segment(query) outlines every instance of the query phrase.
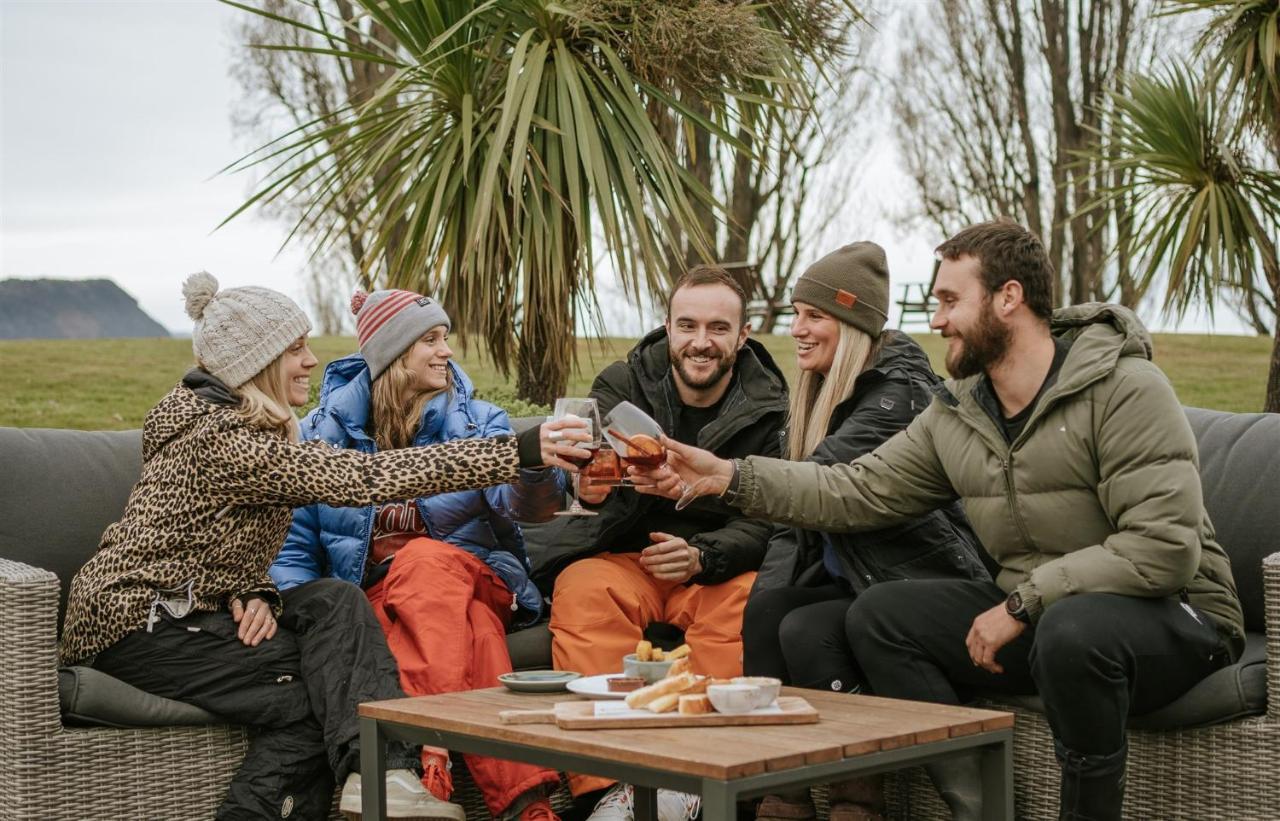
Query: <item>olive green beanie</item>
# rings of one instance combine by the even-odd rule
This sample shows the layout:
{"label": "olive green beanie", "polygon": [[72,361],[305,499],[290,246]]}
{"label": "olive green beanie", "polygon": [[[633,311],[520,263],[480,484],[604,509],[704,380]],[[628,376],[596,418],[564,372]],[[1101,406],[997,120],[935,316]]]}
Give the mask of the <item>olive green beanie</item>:
{"label": "olive green beanie", "polygon": [[889,276],[884,249],[873,242],[863,241],[847,245],[823,257],[809,267],[796,283],[792,295],[793,302],[803,302],[814,306],[861,330],[874,338],[879,336],[886,322],[889,297]]}

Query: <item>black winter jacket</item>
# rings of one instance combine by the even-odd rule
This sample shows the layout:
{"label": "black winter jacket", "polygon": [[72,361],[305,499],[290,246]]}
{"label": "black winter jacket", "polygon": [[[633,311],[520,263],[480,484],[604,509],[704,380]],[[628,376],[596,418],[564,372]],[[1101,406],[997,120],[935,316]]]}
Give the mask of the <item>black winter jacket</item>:
{"label": "black winter jacket", "polygon": [[[533,579],[545,593],[550,591],[559,572],[571,562],[603,552],[637,552],[651,543],[648,533],[660,530],[683,538],[703,551],[703,571],[689,581],[701,584],[716,584],[760,567],[773,526],[768,522],[751,519],[714,497],[702,497],[677,514],[672,501],[622,488],[614,491],[600,507],[597,517],[564,517],[564,524],[545,536],[549,551],[536,562]],[[701,429],[695,444],[724,458],[741,458],[748,455],[779,456],[787,411],[786,379],[764,346],[750,338],[737,355],[734,378],[722,402],[718,417]],[[590,395],[596,399],[602,419],[621,401],[628,400],[652,416],[669,436],[675,430],[682,407],[672,375],[665,329],[657,329],[642,339],[624,360],[609,365],[595,378]]]}
{"label": "black winter jacket", "polygon": [[[855,593],[882,581],[918,578],[964,578],[988,580],[985,553],[957,501],[945,507],[889,528],[852,534],[830,534],[843,575]],[[869,452],[906,427],[932,400],[931,388],[941,382],[920,347],[909,335],[888,331],[873,365],[858,376],[854,395],[838,405],[832,417],[827,435],[808,459],[824,465],[847,463]],[[816,586],[832,582],[823,562],[823,537],[818,531],[782,526],[776,526],[753,591],[784,586]]]}

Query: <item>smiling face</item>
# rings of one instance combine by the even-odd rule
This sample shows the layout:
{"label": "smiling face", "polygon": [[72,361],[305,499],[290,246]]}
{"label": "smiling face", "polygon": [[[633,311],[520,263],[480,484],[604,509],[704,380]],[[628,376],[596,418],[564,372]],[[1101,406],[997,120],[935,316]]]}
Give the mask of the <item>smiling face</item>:
{"label": "smiling face", "polygon": [[713,401],[728,384],[738,351],[746,341],[748,330],[741,321],[743,307],[737,294],[725,285],[712,284],[682,287],[671,298],[669,315],[666,326],[670,358],[677,381],[694,392],[714,394]]}
{"label": "smiling face", "polygon": [[1011,333],[1009,327],[996,316],[993,306],[993,295],[984,284],[979,258],[964,255],[956,260],[942,260],[932,293],[940,303],[930,322],[931,329],[939,330],[948,343],[945,363],[948,371],[954,378],[965,378],[988,370],[1003,358],[1010,345]]}
{"label": "smiling face", "polygon": [[840,321],[830,314],[808,303],[797,301],[794,305],[795,313],[790,332],[796,343],[797,364],[800,370],[813,372],[826,376],[831,370],[840,336]]}
{"label": "smiling face", "polygon": [[414,374],[415,380],[414,387],[422,392],[432,392],[444,389],[448,384],[448,363],[453,353],[448,344],[448,328],[444,325],[439,325],[430,329],[411,346],[404,354],[404,364]]}
{"label": "smiling face", "polygon": [[306,336],[296,339],[283,354],[281,365],[288,390],[288,399],[291,406],[300,407],[306,404],[309,398],[310,372],[319,363],[309,348]]}

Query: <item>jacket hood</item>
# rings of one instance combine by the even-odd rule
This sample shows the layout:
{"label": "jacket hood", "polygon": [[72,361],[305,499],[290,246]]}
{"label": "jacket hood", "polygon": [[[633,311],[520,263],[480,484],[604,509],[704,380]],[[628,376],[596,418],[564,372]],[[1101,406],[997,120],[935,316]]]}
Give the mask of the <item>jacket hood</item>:
{"label": "jacket hood", "polygon": [[[316,418],[332,417],[339,421],[352,438],[371,439],[373,434],[369,427],[372,406],[370,370],[362,354],[356,353],[333,361],[325,368],[317,407],[314,412]],[[436,411],[447,401],[449,407],[467,407],[474,390],[468,375],[451,359],[448,363],[454,389],[447,400],[436,399],[429,403],[423,415]]]}
{"label": "jacket hood", "polygon": [[883,335],[881,345],[876,358],[870,367],[863,373],[879,372],[885,374],[896,369],[911,371],[926,375],[931,382],[936,378],[927,355],[914,338],[902,332],[890,330]]}
{"label": "jacket hood", "polygon": [[1152,359],[1153,345],[1149,332],[1132,311],[1119,305],[1099,303],[1087,303],[1056,310],[1051,321],[1051,333],[1070,342],[1071,348],[1062,366],[1058,382],[1051,391],[1051,395],[1066,395],[1112,373],[1122,357],[1137,357],[1148,360]]}
{"label": "jacket hood", "polygon": [[[748,337],[735,362],[735,380],[751,402],[785,401],[787,390],[785,376],[767,349],[755,339]],[[628,354],[627,361],[636,371],[650,396],[657,396],[672,373],[666,329],[660,326],[642,338]]]}
{"label": "jacket hood", "polygon": [[1055,310],[1051,323],[1051,332],[1074,343],[1083,338],[1092,338],[1104,343],[1109,349],[1118,346],[1117,356],[1141,356],[1149,360],[1153,358],[1153,341],[1145,326],[1133,311],[1120,305],[1105,303],[1086,303]]}
{"label": "jacket hood", "polygon": [[205,417],[226,408],[236,407],[241,399],[221,381],[199,368],[193,368],[184,377],[181,383],[176,386],[149,411],[144,421],[142,443],[143,461],[149,460],[171,440],[189,429]]}

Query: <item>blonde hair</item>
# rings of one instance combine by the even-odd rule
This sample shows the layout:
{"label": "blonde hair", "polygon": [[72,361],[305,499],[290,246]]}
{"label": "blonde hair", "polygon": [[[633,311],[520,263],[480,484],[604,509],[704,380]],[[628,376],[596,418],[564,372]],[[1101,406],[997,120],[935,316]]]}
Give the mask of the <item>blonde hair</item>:
{"label": "blonde hair", "polygon": [[831,368],[826,377],[814,371],[802,370],[797,384],[790,397],[787,458],[798,461],[809,457],[827,435],[832,415],[839,404],[849,398],[854,392],[857,377],[868,365],[879,346],[879,340],[845,322],[838,322],[839,334]]}
{"label": "blonde hair", "polygon": [[[298,421],[289,402],[289,389],[283,364],[283,352],[264,368],[232,392],[239,396],[241,402],[234,411],[250,426],[274,432],[292,441],[298,441],[300,434]],[[208,371],[203,362],[197,360],[197,365]]]}
{"label": "blonde hair", "polygon": [[375,441],[379,450],[389,450],[411,446],[418,430],[425,407],[434,398],[442,392],[452,391],[454,387],[452,369],[446,369],[447,380],[445,388],[423,392],[416,386],[417,375],[405,363],[411,347],[386,368],[372,383],[371,399]]}

